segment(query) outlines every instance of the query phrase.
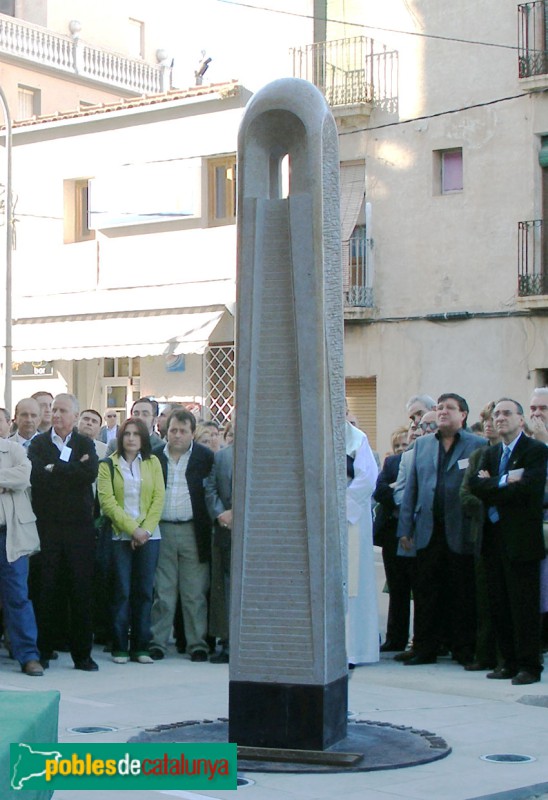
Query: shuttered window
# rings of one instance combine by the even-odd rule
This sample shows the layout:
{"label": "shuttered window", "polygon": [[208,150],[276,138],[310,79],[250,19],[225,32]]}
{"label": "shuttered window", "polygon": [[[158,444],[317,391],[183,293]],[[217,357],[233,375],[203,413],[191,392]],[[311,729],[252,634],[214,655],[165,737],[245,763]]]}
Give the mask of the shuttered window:
{"label": "shuttered window", "polygon": [[358,427],[368,435],[369,441],[372,448],[376,450],[377,434],[377,412],[376,389],[376,377],[370,377],[366,378],[346,378],[346,395],[350,411],[357,417],[358,423]]}

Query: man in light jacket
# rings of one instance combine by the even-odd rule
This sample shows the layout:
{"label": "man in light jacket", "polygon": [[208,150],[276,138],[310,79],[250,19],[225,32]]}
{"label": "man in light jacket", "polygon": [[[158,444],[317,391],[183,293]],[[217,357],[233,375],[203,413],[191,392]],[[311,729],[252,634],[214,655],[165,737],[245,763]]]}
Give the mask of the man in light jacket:
{"label": "man in light jacket", "polygon": [[20,663],[22,671],[29,676],[43,676],[43,669],[40,663],[37,645],[37,628],[33,607],[28,597],[27,583],[29,564],[28,556],[39,550],[39,539],[28,491],[30,484],[31,464],[23,447],[16,442],[0,439],[0,593],[4,614],[4,620],[9,637],[12,656]]}

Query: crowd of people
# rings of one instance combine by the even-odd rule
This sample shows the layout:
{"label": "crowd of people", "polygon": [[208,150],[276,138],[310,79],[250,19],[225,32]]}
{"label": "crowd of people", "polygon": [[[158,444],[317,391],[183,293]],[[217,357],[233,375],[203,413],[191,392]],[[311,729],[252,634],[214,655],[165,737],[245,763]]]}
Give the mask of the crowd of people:
{"label": "crowd of people", "polygon": [[[70,652],[75,668],[90,673],[99,669],[92,655],[93,644],[103,644],[115,664],[151,664],[168,656],[172,633],[178,650],[195,662],[228,663],[230,655],[229,626],[234,424],[199,420],[181,404],[165,403],[161,411],[153,398],[138,398],[125,422],[110,408],[103,416],[93,408],[80,411],[75,395],[39,393],[19,401],[13,417],[0,408],[0,596],[5,646],[27,676],[42,676],[62,650]],[[455,393],[413,396],[405,407],[410,422],[392,432],[392,450],[382,465],[347,408],[346,429],[347,477],[347,537],[343,551],[347,598],[346,637],[349,667],[378,661],[380,652],[390,653],[405,666],[431,664],[448,655],[470,671],[485,671],[489,679],[508,679],[519,686],[541,680],[543,646],[548,645],[548,388],[536,388],[531,397],[527,416],[519,401],[506,397],[487,403],[478,422],[469,427],[467,400]],[[380,645],[373,544],[381,547],[389,598],[386,638]]]}
{"label": "crowd of people", "polygon": [[144,396],[133,403],[129,417],[119,424],[116,412],[109,408],[104,417],[95,409],[80,410],[75,395],[41,393],[19,401],[12,421],[7,410],[0,409],[0,499],[0,595],[5,646],[27,676],[41,676],[58,657],[59,650],[69,651],[76,669],[92,673],[100,668],[92,656],[92,644],[102,642],[116,664],[150,664],[166,655],[169,638],[175,628],[178,649],[195,661],[229,662],[228,613],[229,594],[233,423],[228,423],[223,431],[214,421],[201,422],[181,404],[166,403],[161,413],[156,400]]}
{"label": "crowd of people", "polygon": [[[426,395],[411,397],[407,404],[410,426],[397,429],[392,436],[393,452],[385,460],[374,490],[374,543],[381,547],[389,594],[389,605],[386,638],[379,650],[396,653],[394,658],[407,666],[437,663],[438,657],[449,655],[468,671],[485,671],[488,679],[509,679],[515,686],[539,682],[543,668],[542,652],[548,645],[548,483],[548,388],[535,388],[530,400],[528,417],[519,401],[506,397],[486,404],[477,423],[468,428],[469,407],[465,399],[456,393],[444,393],[436,400]],[[409,647],[411,607],[413,611],[413,639]]]}

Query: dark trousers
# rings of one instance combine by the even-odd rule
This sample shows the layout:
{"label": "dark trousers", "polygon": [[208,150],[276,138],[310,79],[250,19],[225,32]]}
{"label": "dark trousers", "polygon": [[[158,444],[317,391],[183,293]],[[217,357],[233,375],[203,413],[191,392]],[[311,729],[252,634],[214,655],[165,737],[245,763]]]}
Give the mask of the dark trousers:
{"label": "dark trousers", "polygon": [[435,525],[431,539],[427,547],[417,551],[417,562],[416,585],[414,593],[415,613],[414,649],[418,656],[437,657],[440,645],[445,640],[447,629],[449,632],[449,644],[454,658],[465,661],[472,660],[475,649],[476,616],[475,609],[475,577],[473,556],[454,553],[448,547],[444,529],[439,525]]}
{"label": "dark trousers", "polygon": [[92,645],[92,616],[91,609],[95,540],[95,534],[91,522],[88,526],[76,527],[57,525],[45,528],[41,526],[41,563],[40,590],[38,606],[38,642],[40,653],[47,658],[55,648],[59,621],[65,613],[67,598],[70,608],[70,651],[74,662],[90,657]]}
{"label": "dark trousers", "polygon": [[382,555],[389,595],[389,602],[387,624],[386,641],[398,649],[404,649],[408,643],[409,637],[411,594],[414,590],[416,566],[416,559],[397,556],[398,540],[395,533],[382,547]]}
{"label": "dark trousers", "polygon": [[487,585],[486,568],[486,559],[482,556],[478,556],[475,561],[476,573],[476,598],[477,620],[476,645],[476,661],[486,665],[497,665],[498,659],[495,632]]}
{"label": "dark trousers", "polygon": [[509,560],[505,552],[502,537],[496,533],[498,525],[486,522],[483,553],[486,570],[487,585],[497,642],[503,665],[514,671],[525,670],[539,676],[543,668],[540,659],[541,641],[540,596],[540,564],[538,560],[522,561]]}

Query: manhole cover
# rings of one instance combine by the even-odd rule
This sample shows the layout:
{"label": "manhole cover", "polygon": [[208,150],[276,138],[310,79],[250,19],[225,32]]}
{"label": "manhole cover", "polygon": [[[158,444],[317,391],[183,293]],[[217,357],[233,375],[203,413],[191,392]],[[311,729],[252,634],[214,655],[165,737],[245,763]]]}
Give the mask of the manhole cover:
{"label": "manhole cover", "polygon": [[517,754],[491,754],[487,755],[482,755],[480,758],[485,761],[496,763],[530,763],[536,761],[535,757],[529,755]]}
{"label": "manhole cover", "polygon": [[106,733],[114,732],[118,730],[116,727],[108,726],[80,726],[76,727],[72,727],[67,729],[68,732],[80,734],[85,735],[85,734]]}
{"label": "manhole cover", "polygon": [[253,785],[256,783],[254,781],[248,778],[238,775],[237,778],[237,786],[238,788],[242,788]]}
{"label": "manhole cover", "polygon": [[541,707],[548,707],[548,695],[540,695],[542,696],[534,695],[525,695],[519,698],[517,702],[528,705],[536,706]]}

